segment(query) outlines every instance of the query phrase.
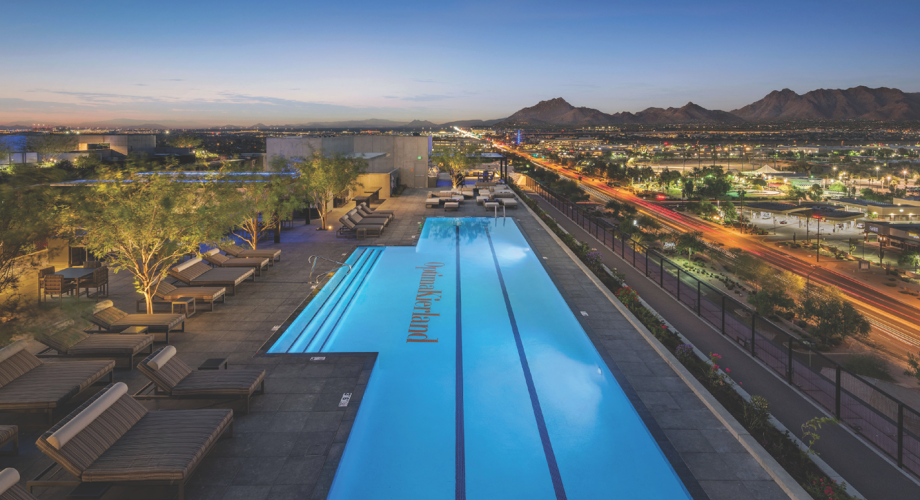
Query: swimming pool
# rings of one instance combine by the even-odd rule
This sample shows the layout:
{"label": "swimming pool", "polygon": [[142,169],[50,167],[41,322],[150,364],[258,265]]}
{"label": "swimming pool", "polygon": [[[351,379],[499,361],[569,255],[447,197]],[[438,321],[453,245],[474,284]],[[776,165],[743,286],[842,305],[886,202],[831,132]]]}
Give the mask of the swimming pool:
{"label": "swimming pool", "polygon": [[268,352],[379,352],[378,357],[330,491],[330,499],[437,499],[460,498],[593,499],[598,498],[663,499],[691,497],[512,219],[474,218],[428,218],[416,247],[360,247],[347,261],[350,266],[339,269],[270,348]]}

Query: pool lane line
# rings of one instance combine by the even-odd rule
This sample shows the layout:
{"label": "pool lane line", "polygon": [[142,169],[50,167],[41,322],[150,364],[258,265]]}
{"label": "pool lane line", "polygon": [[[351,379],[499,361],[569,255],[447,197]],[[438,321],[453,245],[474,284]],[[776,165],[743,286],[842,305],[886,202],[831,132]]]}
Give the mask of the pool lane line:
{"label": "pool lane line", "polygon": [[566,500],[566,495],[546,425],[525,352],[521,337],[507,290],[488,227],[483,225],[488,240],[510,322],[532,405],[555,493],[557,500]]}
{"label": "pool lane line", "polygon": [[[373,256],[373,249],[368,248],[360,255],[356,261],[357,269],[351,268],[326,298],[314,315],[307,324],[302,335],[306,334],[306,330],[315,320],[319,319],[318,315],[322,310],[339,290],[343,283],[348,282],[342,289],[342,293],[346,292],[356,278],[362,271]],[[309,346],[313,343],[323,326],[325,325],[335,308],[341,300],[342,296],[338,296],[338,300],[330,306],[330,309],[313,334],[302,347],[300,352],[308,352]],[[296,340],[291,348],[298,344]]]}
{"label": "pool lane line", "polygon": [[[373,271],[374,267],[381,257],[383,252],[382,248],[381,250],[371,250],[372,254],[367,260],[369,261],[374,260],[363,267],[362,273],[361,282],[356,285],[353,294],[333,325],[330,329],[328,334],[316,352],[323,352],[328,342],[334,334],[341,320],[350,308],[358,294],[366,283],[368,275]],[[347,291],[347,287],[343,292]],[[320,333],[318,329],[317,335]]]}
{"label": "pool lane line", "polygon": [[456,410],[455,419],[455,458],[456,462],[455,469],[455,500],[465,500],[465,446],[464,423],[463,392],[462,328],[461,301],[461,276],[460,265],[461,255],[460,232],[461,228],[459,223],[456,230],[456,352],[456,387],[455,391],[456,397],[455,406]]}
{"label": "pool lane line", "polygon": [[[346,275],[343,275],[342,279],[337,282],[336,283],[331,290],[328,295],[324,297],[322,302],[317,308],[314,312],[310,319],[305,323],[304,328],[291,342],[284,352],[289,353],[294,347],[298,342],[301,337],[306,334],[306,329],[313,320],[316,319],[317,315],[334,294],[343,281],[346,279],[348,273],[346,271]],[[365,246],[365,249],[360,252],[355,259],[355,263],[357,263],[367,250]],[[312,340],[312,337],[303,348],[305,349]],[[304,307],[305,308],[309,306],[309,304],[305,304]],[[322,287],[325,288],[326,284]],[[320,292],[323,290],[321,288]],[[359,246],[359,250],[361,249]]]}

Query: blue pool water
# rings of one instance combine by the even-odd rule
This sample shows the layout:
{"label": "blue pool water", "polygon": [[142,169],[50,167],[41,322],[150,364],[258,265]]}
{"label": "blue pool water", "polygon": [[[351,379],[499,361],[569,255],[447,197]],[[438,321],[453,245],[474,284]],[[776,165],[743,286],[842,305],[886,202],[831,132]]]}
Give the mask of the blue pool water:
{"label": "blue pool water", "polygon": [[691,497],[512,219],[474,218],[428,218],[417,247],[361,247],[347,259],[352,269],[340,268],[268,351],[273,352],[379,352],[330,493],[330,499],[595,499],[599,498],[676,499]]}

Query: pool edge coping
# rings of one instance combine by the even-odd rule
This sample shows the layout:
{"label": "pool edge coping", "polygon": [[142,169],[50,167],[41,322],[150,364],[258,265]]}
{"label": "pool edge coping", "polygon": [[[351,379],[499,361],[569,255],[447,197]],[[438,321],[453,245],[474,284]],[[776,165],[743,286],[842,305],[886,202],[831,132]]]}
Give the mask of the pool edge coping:
{"label": "pool edge coping", "polygon": [[570,249],[540,218],[528,205],[523,203],[528,212],[563,250],[566,254],[643,337],[667,364],[671,367],[690,389],[731,434],[752,456],[789,497],[798,500],[812,500],[811,496],[778,463],[704,387],[699,382],[665,347],[658,342],[647,328],[627,309],[613,295]]}

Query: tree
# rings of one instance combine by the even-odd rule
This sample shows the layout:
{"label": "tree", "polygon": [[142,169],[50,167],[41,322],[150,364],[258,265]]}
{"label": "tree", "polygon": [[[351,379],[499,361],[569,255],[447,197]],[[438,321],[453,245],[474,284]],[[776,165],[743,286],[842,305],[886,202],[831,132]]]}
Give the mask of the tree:
{"label": "tree", "polygon": [[677,171],[671,171],[667,169],[659,173],[659,182],[664,186],[669,188],[673,183],[681,179],[681,173]]}
{"label": "tree", "polygon": [[899,257],[897,262],[899,266],[908,268],[912,267],[915,268],[920,266],[920,253],[916,252],[903,252]]}
{"label": "tree", "polygon": [[871,327],[869,321],[848,302],[844,298],[841,292],[835,288],[824,287],[819,292],[809,292],[800,307],[800,316],[814,326],[812,333],[818,340],[820,346],[827,347],[839,345],[846,337],[854,335],[861,336],[868,335]]}
{"label": "tree", "polygon": [[625,203],[621,203],[615,200],[611,200],[606,203],[605,208],[612,211],[612,216],[618,220],[622,221],[625,218],[634,218],[637,213],[637,209],[633,206]]}
{"label": "tree", "polygon": [[694,183],[693,179],[684,178],[682,182],[682,193],[685,198],[691,198],[694,192]]}
{"label": "tree", "polygon": [[751,185],[755,187],[763,189],[767,186],[767,183],[765,179],[759,177],[751,180]]}
{"label": "tree", "polygon": [[468,145],[460,148],[451,148],[440,146],[435,148],[430,156],[434,163],[439,166],[441,170],[450,173],[453,181],[454,187],[459,187],[458,183],[460,178],[458,174],[462,174],[476,163],[474,156],[477,152],[477,148],[472,145]]}
{"label": "tree", "polygon": [[0,187],[0,297],[19,285],[20,275],[17,271],[17,259],[35,250],[34,245],[36,240],[48,235],[53,227],[57,210],[53,191],[43,186],[34,187],[16,186],[3,183]]}
{"label": "tree", "polygon": [[813,184],[809,191],[809,196],[812,201],[820,201],[823,194],[823,190],[819,184]]}
{"label": "tree", "polygon": [[365,171],[367,167],[367,161],[362,158],[346,156],[336,153],[327,156],[323,151],[314,151],[309,157],[293,159],[289,164],[298,175],[297,180],[316,208],[323,228],[328,227],[327,220],[328,213],[333,209],[333,198],[346,194],[360,186],[358,179]]}
{"label": "tree", "polygon": [[718,214],[719,211],[718,208],[708,201],[704,200],[699,204],[698,211],[699,215],[704,218],[708,219]]}
{"label": "tree", "polygon": [[795,306],[795,302],[783,289],[764,288],[759,291],[748,296],[747,301],[754,306],[757,313],[764,316],[772,316],[777,308],[789,309]]}
{"label": "tree", "polygon": [[737,220],[738,220],[738,212],[732,202],[726,201],[721,204],[723,218],[727,223],[731,224]]}
{"label": "tree", "polygon": [[115,271],[126,270],[133,274],[135,289],[144,296],[149,314],[153,312],[153,297],[162,279],[166,277],[168,268],[184,255],[198,252],[200,244],[218,242],[224,235],[227,228],[238,224],[241,218],[233,209],[233,202],[226,201],[234,196],[233,188],[226,184],[210,182],[199,177],[181,178],[176,176],[154,175],[136,175],[131,171],[108,171],[102,173],[102,181],[69,193],[71,206],[63,220],[72,238],[80,239],[89,251],[97,255],[104,255]]}
{"label": "tree", "polygon": [[688,259],[692,259],[693,254],[697,252],[702,252],[708,248],[701,238],[703,234],[697,231],[681,233],[675,240],[675,246],[678,252],[688,252]]}
{"label": "tree", "polygon": [[586,201],[590,199],[590,197],[587,193],[580,189],[579,185],[575,181],[567,179],[561,179],[552,183],[550,187],[552,191],[566,199],[573,202]]}
{"label": "tree", "polygon": [[175,134],[177,135],[172,135],[166,140],[166,144],[170,146],[170,147],[196,149],[201,147],[203,143],[202,139],[192,134]]}

